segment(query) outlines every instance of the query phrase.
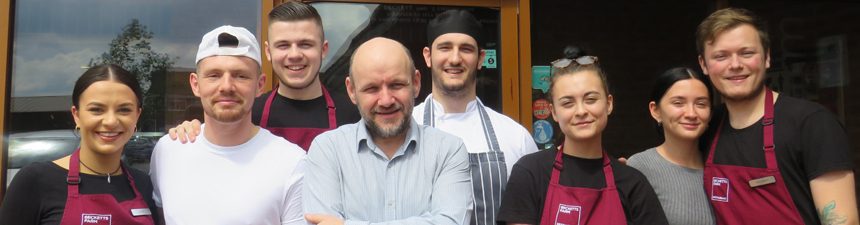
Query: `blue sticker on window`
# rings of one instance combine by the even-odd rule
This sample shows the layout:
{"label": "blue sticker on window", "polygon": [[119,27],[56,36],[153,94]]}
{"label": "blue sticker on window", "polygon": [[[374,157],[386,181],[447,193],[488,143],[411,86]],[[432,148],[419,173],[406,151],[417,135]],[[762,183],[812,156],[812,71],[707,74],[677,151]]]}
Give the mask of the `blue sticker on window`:
{"label": "blue sticker on window", "polygon": [[553,135],[553,130],[552,126],[548,121],[544,120],[538,120],[533,123],[534,132],[533,136],[535,141],[539,144],[543,144],[547,143],[552,139]]}

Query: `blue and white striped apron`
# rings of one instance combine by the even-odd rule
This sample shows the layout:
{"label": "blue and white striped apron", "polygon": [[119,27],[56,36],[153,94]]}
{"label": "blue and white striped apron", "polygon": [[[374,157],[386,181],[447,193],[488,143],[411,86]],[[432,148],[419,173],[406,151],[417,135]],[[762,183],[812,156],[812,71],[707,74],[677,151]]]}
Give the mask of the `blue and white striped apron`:
{"label": "blue and white striped apron", "polygon": [[[471,225],[485,225],[496,224],[496,217],[507,180],[507,169],[503,153],[500,148],[490,119],[480,99],[476,98],[478,111],[479,111],[485,137],[487,141],[489,151],[480,153],[469,153],[470,168],[472,177],[474,205],[474,209],[471,221]],[[424,125],[435,126],[432,96],[428,96],[425,101],[424,120]]]}

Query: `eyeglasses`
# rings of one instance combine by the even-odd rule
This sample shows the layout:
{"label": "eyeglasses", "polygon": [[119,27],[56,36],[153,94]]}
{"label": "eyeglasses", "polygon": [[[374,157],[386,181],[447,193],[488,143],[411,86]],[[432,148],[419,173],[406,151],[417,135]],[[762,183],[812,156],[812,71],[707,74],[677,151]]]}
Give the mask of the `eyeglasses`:
{"label": "eyeglasses", "polygon": [[556,68],[565,68],[571,64],[571,62],[575,62],[579,65],[588,65],[597,63],[598,59],[598,57],[594,56],[582,56],[575,59],[564,58],[556,60],[552,62],[551,63],[552,66]]}

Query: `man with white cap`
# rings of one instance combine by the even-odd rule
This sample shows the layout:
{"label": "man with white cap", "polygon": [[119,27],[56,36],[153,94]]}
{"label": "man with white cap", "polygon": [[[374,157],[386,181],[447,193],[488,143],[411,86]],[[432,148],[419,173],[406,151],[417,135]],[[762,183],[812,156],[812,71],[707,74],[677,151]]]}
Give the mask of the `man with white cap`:
{"label": "man with white cap", "polygon": [[303,224],[301,201],[302,165],[304,151],[299,147],[253,124],[250,111],[255,97],[261,94],[265,81],[265,75],[261,71],[260,49],[253,34],[241,27],[221,26],[203,36],[196,56],[197,70],[189,76],[190,85],[194,94],[200,98],[204,111],[205,122],[201,128],[202,135],[195,143],[183,144],[166,136],[160,139],[153,151],[150,169],[156,205],[162,208],[166,224]]}

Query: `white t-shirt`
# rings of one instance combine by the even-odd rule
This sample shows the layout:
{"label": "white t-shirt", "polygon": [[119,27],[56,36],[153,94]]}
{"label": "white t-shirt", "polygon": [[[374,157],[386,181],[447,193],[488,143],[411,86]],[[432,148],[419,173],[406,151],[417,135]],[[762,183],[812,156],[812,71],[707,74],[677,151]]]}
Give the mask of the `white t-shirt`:
{"label": "white t-shirt", "polygon": [[[464,142],[469,153],[478,153],[490,151],[487,140],[485,136],[478,108],[477,99],[469,102],[464,113],[445,113],[443,106],[431,97],[428,97],[433,103],[435,122],[434,126],[439,129],[461,138]],[[500,148],[504,155],[505,159],[505,163],[508,170],[508,176],[510,176],[513,166],[522,156],[538,151],[537,147],[530,133],[523,126],[506,116],[495,111],[485,105],[485,109],[492,123]],[[412,114],[417,124],[424,124],[424,112],[427,102],[425,101],[414,108]]]}
{"label": "white t-shirt", "polygon": [[[150,173],[154,189],[153,197],[157,206],[163,208],[166,224],[230,224],[305,224],[301,203],[301,190],[304,167],[305,152],[298,146],[263,129],[259,129],[258,133],[247,142],[236,146],[220,146],[213,144],[203,135],[199,135],[194,143],[182,144],[166,136],[161,138],[154,148],[151,160]],[[205,125],[201,129],[200,133],[204,133]]]}

